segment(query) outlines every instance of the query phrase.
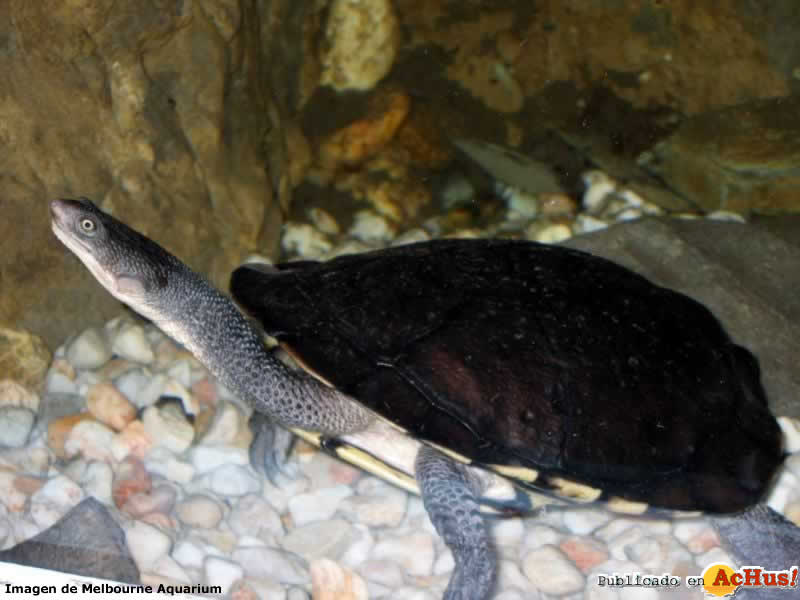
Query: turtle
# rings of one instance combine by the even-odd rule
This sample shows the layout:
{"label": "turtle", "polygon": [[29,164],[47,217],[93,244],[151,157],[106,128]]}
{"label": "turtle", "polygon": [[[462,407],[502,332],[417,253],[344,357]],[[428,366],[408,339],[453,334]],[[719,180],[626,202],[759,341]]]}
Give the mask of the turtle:
{"label": "turtle", "polygon": [[[768,408],[756,357],[732,340],[710,310],[690,297],[657,285],[612,261],[563,247],[509,239],[456,239],[434,240],[318,261],[297,261],[271,266],[244,264],[232,272],[229,297],[153,241],[103,211],[86,198],[51,201],[52,230],[112,295],[151,321],[191,352],[226,386],[264,417],[269,430],[279,427],[420,496],[434,527],[454,556],[454,569],[444,595],[445,600],[485,600],[492,595],[498,565],[487,523],[488,515],[534,514],[553,502],[569,505],[600,505],[630,515],[712,515],[722,538],[742,562],[784,569],[800,551],[800,529],[762,503],[784,459],[781,430]],[[301,367],[294,369],[264,345],[264,332],[278,341]]]}

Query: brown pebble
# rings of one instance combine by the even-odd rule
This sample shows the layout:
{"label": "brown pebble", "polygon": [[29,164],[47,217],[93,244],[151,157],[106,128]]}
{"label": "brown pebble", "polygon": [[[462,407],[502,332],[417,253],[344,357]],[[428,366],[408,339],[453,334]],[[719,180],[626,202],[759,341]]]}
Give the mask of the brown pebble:
{"label": "brown pebble", "polygon": [[46,480],[35,477],[24,475],[20,475],[15,478],[13,482],[14,488],[26,495],[30,496],[40,489],[45,484]]}
{"label": "brown pebble", "polygon": [[67,458],[64,447],[69,434],[76,424],[85,420],[90,420],[95,421],[92,415],[88,413],[78,413],[55,419],[48,425],[48,445],[58,458],[63,459]]}
{"label": "brown pebble", "polygon": [[141,460],[132,456],[127,456],[119,465],[117,469],[112,487],[112,497],[117,508],[121,508],[128,500],[132,495],[144,492],[149,492],[152,488],[152,481]]}
{"label": "brown pebble", "polygon": [[585,573],[589,572],[593,567],[608,560],[609,554],[605,547],[598,543],[590,539],[578,537],[572,537],[563,541],[559,547],[576,565],[579,569]]}
{"label": "brown pebble", "polygon": [[87,396],[87,409],[99,421],[120,432],[125,426],[136,418],[136,408],[122,393],[109,383],[102,382],[94,385],[89,388]]}
{"label": "brown pebble", "polygon": [[358,574],[328,559],[317,559],[310,564],[310,571],[312,582],[312,600],[368,600],[368,593],[366,583]]}

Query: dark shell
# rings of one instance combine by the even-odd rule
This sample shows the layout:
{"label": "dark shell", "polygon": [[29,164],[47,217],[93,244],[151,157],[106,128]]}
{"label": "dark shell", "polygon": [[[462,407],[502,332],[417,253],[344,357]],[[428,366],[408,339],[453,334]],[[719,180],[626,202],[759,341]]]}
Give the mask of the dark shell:
{"label": "dark shell", "polygon": [[759,501],[782,459],[780,430],[766,403],[757,363],[750,353],[732,342],[708,309],[684,295],[656,286],[637,274],[604,259],[560,247],[505,240],[443,240],[342,257],[323,263],[284,264],[273,275],[243,266],[234,272],[230,285],[235,298],[275,336],[289,345],[310,367],[345,392],[418,437],[452,449],[478,463],[522,466],[600,487],[605,493],[670,509],[731,512]]}

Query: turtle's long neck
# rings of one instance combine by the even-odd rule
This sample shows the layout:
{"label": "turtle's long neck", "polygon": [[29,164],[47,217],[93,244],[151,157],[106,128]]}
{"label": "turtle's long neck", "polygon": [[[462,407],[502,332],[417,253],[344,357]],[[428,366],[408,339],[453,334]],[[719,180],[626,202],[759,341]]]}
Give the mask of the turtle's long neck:
{"label": "turtle's long neck", "polygon": [[161,329],[186,347],[228,388],[259,411],[286,427],[298,427],[330,434],[340,434],[362,429],[369,420],[368,412],[332,389],[320,383],[307,374],[290,369],[266,349],[258,331],[239,311],[230,298],[220,292],[202,277],[181,264],[169,274],[169,284],[158,294],[158,299],[146,308],[132,306],[158,325]]}

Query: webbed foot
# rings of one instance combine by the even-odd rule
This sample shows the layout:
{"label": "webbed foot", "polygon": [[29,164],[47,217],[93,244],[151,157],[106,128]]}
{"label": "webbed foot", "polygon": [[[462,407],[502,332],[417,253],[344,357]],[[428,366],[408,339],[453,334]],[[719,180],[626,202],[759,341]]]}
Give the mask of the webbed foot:
{"label": "webbed foot", "polygon": [[284,428],[276,424],[263,414],[254,411],[247,423],[254,435],[249,451],[250,464],[256,471],[263,474],[275,487],[280,487],[281,481],[292,480],[298,476],[299,471],[297,465],[289,459],[295,438],[293,434]]}

